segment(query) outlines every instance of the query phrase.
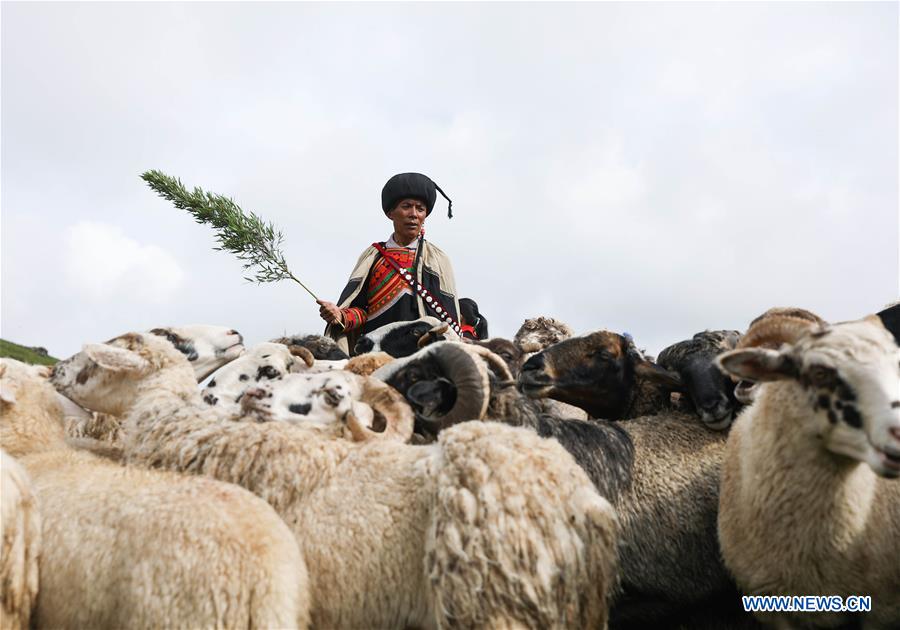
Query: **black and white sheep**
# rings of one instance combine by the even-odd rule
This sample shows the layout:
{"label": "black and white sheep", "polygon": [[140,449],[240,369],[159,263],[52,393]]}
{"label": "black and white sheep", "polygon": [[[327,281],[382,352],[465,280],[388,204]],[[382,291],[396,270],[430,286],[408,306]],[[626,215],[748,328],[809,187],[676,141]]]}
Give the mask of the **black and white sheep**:
{"label": "black and white sheep", "polygon": [[828,326],[791,318],[768,318],[746,332],[757,340],[756,345],[724,353],[717,360],[728,373],[759,383],[753,403],[739,416],[731,430],[722,477],[719,529],[723,558],[744,592],[754,595],[816,594],[871,596],[872,611],[861,614],[843,612],[766,614],[760,616],[783,627],[832,627],[900,628],[900,475],[900,350],[877,316]]}
{"label": "black and white sheep", "polygon": [[385,325],[359,338],[353,350],[353,354],[357,355],[370,352],[382,351],[394,357],[405,357],[414,353],[420,348],[437,341],[460,341],[459,337],[447,324],[432,316],[425,316],[416,320],[396,322]]}

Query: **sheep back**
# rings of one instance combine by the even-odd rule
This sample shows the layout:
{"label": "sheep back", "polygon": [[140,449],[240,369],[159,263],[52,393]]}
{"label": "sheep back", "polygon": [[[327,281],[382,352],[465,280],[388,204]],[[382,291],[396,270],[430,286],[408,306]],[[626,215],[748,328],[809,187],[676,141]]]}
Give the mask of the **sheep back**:
{"label": "sheep back", "polygon": [[724,592],[733,593],[732,582],[719,556],[716,519],[719,503],[719,477],[725,454],[727,435],[702,426],[693,415],[672,413],[631,419],[620,423],[631,439],[634,451],[631,482],[616,504],[622,526],[619,552],[621,560],[621,593],[614,611],[617,621],[628,624],[664,617],[692,602],[698,602]]}
{"label": "sheep back", "polygon": [[28,628],[39,585],[38,559],[41,546],[41,520],[38,505],[28,475],[19,463],[5,452],[0,452],[0,502],[2,506],[2,521],[0,525],[0,537],[3,541],[0,556],[0,627],[4,630],[24,630]]}
{"label": "sheep back", "polygon": [[226,422],[211,411],[207,413],[187,413],[160,421],[135,417],[126,422],[126,445],[129,462],[208,476],[238,484],[269,502],[294,532],[310,572],[311,617],[314,627],[428,627],[428,620],[433,618],[423,574],[422,562],[432,487],[426,462],[433,459],[434,448],[412,448],[397,442],[382,442],[361,446],[342,440],[312,434],[298,427],[282,423],[256,423],[247,418]]}
{"label": "sheep back", "polygon": [[482,627],[605,627],[607,611],[606,592],[614,578],[617,520],[611,505],[597,493],[584,472],[555,440],[544,440],[529,430],[490,422],[466,422],[444,431],[439,435],[442,457],[438,470],[434,515],[427,544],[426,565],[436,598],[435,606],[442,626],[463,628]]}
{"label": "sheep back", "polygon": [[305,566],[291,532],[269,506],[241,488],[209,480],[108,464],[86,453],[59,451],[24,456],[21,462],[31,475],[43,509],[43,548],[40,561],[41,587],[34,616],[37,627],[67,628],[236,627],[247,628],[306,627],[309,607]]}

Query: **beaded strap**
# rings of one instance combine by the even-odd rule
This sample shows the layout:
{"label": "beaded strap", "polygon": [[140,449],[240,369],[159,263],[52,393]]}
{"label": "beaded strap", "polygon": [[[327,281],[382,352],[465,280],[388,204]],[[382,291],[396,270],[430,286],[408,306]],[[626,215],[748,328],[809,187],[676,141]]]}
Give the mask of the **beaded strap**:
{"label": "beaded strap", "polygon": [[410,272],[399,265],[392,257],[388,256],[386,250],[381,244],[376,242],[372,244],[381,254],[388,263],[412,289],[434,313],[437,318],[446,323],[459,335],[461,332],[461,327],[450,314],[430,292],[416,280]]}

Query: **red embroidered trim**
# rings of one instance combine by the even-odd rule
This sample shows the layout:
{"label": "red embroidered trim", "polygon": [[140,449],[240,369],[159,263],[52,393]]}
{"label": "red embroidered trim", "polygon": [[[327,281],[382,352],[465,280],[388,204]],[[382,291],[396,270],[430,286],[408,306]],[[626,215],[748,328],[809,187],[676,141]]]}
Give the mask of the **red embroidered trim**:
{"label": "red embroidered trim", "polygon": [[446,323],[458,334],[460,335],[461,327],[437,299],[432,296],[413,276],[408,270],[404,269],[391,257],[387,255],[387,250],[378,242],[372,244],[382,255],[387,262],[391,265],[398,274],[412,289],[417,294],[421,297],[426,306],[432,310],[437,318]]}
{"label": "red embroidered trim", "polygon": [[345,331],[350,331],[361,327],[367,319],[367,315],[364,310],[358,307],[349,307],[347,308],[341,309],[344,319],[344,327]]}

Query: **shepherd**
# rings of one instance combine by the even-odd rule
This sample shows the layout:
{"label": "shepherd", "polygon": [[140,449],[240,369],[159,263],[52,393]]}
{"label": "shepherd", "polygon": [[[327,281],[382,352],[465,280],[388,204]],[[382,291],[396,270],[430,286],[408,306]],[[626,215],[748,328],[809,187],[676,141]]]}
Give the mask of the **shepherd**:
{"label": "shepherd", "polygon": [[362,252],[337,303],[319,300],[320,315],[327,323],[325,334],[336,340],[343,350],[350,354],[360,336],[393,322],[414,320],[427,315],[436,317],[460,334],[459,306],[452,267],[448,256],[434,244],[425,240],[424,221],[434,209],[437,191],[448,201],[448,218],[452,218],[452,202],[434,181],[420,173],[401,173],[390,178],[382,189],[382,210],[393,225],[393,232],[386,241],[373,243]]}

